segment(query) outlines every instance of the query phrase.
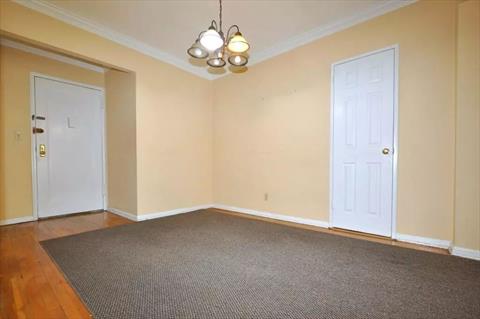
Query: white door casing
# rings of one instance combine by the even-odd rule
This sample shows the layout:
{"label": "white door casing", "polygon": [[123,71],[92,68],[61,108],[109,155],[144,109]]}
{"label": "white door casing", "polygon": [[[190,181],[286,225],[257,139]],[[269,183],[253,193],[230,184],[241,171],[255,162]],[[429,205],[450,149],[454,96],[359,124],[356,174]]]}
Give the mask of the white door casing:
{"label": "white door casing", "polygon": [[334,64],[332,68],[332,105],[331,204],[331,226],[391,237],[393,233],[394,196],[396,187],[395,173],[396,115],[396,48],[388,48],[345,61]]}
{"label": "white door casing", "polygon": [[[32,99],[33,105],[32,126],[44,130],[43,133],[35,133],[32,140],[33,155],[34,211],[38,217],[47,217],[79,212],[98,210],[104,208],[104,147],[103,143],[104,129],[104,119],[103,90],[97,88],[53,78],[37,75],[32,75]],[[42,144],[46,147],[46,154],[42,157],[39,151]]]}

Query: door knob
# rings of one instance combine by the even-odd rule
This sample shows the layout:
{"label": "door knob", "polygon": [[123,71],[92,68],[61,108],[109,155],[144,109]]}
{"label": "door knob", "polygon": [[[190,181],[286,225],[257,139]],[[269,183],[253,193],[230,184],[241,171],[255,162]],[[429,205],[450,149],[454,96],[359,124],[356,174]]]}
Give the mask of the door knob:
{"label": "door knob", "polygon": [[389,148],[384,148],[382,151],[382,152],[384,155],[388,155],[390,152]]}

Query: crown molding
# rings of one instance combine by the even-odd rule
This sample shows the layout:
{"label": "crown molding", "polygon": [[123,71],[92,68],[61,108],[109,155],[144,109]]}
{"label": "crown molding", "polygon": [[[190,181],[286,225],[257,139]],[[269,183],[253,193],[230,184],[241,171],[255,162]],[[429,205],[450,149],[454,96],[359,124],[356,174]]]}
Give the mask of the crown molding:
{"label": "crown molding", "polygon": [[209,80],[212,80],[214,76],[205,69],[193,66],[188,62],[131,37],[112,30],[104,26],[81,17],[70,12],[68,12],[50,3],[39,0],[12,0],[13,2],[44,14],[102,37],[132,49],[177,67],[185,71]]}
{"label": "crown molding", "polygon": [[411,4],[416,2],[419,0],[389,0],[379,3],[381,4],[371,9],[362,11],[353,16],[337,21],[333,23],[316,28],[296,36],[289,38],[282,42],[254,54],[254,55],[250,60],[250,65],[256,64],[309,43],[361,23]]}
{"label": "crown molding", "polygon": [[[41,0],[12,0],[14,2],[57,19],[108,39],[112,41],[135,50],[164,62],[175,66],[185,71],[209,80],[213,80],[231,74],[230,71],[220,75],[209,73],[207,69],[196,67],[185,61],[145,43],[123,34],[119,33],[108,28],[66,11],[50,3],[45,2]],[[249,64],[251,66],[319,39],[392,11],[411,4],[419,0],[390,0],[381,2],[377,7],[362,11],[353,16],[349,17],[328,25],[319,27],[286,40],[254,54],[251,58]]]}
{"label": "crown molding", "polygon": [[0,41],[0,45],[3,46],[13,48],[19,50],[36,55],[44,57],[61,62],[69,64],[86,69],[96,72],[100,73],[104,73],[105,69],[101,67],[88,63],[75,59],[64,56],[33,47],[17,42],[3,38]]}
{"label": "crown molding", "polygon": [[[361,23],[419,1],[417,0],[388,0],[373,8],[360,12],[355,15],[325,26],[322,26],[296,36],[289,38],[282,42],[260,51],[254,54],[250,59],[249,66],[251,66],[272,58],[327,36],[346,29]],[[225,73],[227,74],[218,75],[215,79],[229,75],[230,73]]]}

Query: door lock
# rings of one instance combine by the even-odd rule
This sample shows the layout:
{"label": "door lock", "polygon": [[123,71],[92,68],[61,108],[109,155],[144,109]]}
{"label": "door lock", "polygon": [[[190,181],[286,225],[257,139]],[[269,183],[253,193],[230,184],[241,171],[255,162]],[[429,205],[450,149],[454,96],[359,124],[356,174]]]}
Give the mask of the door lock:
{"label": "door lock", "polygon": [[39,156],[41,157],[45,157],[46,155],[46,145],[44,144],[40,144],[39,147]]}
{"label": "door lock", "polygon": [[390,152],[389,148],[384,148],[382,151],[382,152],[384,155],[388,155]]}

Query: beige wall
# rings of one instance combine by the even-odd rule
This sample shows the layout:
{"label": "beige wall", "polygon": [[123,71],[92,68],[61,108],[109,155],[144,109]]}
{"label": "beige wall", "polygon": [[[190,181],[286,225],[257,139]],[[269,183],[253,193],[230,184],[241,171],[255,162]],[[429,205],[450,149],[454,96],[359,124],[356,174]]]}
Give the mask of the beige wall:
{"label": "beige wall", "polygon": [[10,1],[0,1],[0,32],[4,35],[58,51],[76,57],[119,69],[131,71],[136,74],[136,143],[137,181],[137,213],[142,214],[211,203],[212,197],[212,83],[153,58],[93,34],[21,6]]}
{"label": "beige wall", "polygon": [[125,72],[113,70],[105,72],[106,106],[107,171],[108,207],[127,212],[137,213],[137,164],[136,141],[136,91],[135,74],[131,72]]}
{"label": "beige wall", "polygon": [[212,83],[169,66],[173,72],[164,72],[167,70],[140,70],[137,74],[137,144],[138,208],[140,213],[146,213],[208,204],[212,203],[212,132],[213,128],[212,117]]}
{"label": "beige wall", "polygon": [[[97,86],[103,86],[103,74],[28,53],[0,45],[0,188],[0,220],[32,216],[32,188],[31,165],[31,147],[30,118],[31,114],[30,107],[30,73],[34,72]],[[16,132],[20,132],[20,139],[16,137]]]}
{"label": "beige wall", "polygon": [[[349,57],[395,44],[399,44],[399,121],[398,206],[397,229],[399,233],[447,240],[453,240],[455,125],[455,60],[457,3],[452,1],[421,1],[319,40],[254,66],[242,75],[232,75],[215,81],[214,117],[214,199],[216,203],[327,221],[329,217],[330,68],[332,63]],[[263,194],[268,192],[270,198],[265,202]]]}
{"label": "beige wall", "polygon": [[479,1],[470,0],[460,4],[458,14],[457,81],[456,145],[456,172],[455,213],[455,245],[460,247],[479,250],[480,246],[480,5]]}

